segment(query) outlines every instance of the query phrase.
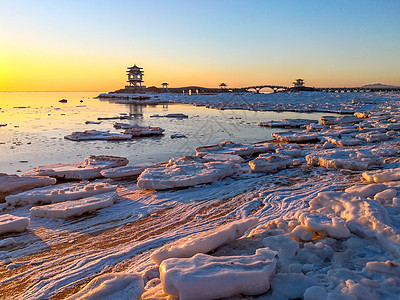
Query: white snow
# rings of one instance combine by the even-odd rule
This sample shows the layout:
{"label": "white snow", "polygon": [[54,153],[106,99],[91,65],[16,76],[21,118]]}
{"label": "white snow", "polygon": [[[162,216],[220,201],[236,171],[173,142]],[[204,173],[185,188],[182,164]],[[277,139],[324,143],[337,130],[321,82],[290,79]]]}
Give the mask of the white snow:
{"label": "white snow", "polygon": [[117,186],[106,183],[98,183],[94,184],[70,184],[58,185],[54,187],[40,188],[17,194],[7,196],[6,199],[7,204],[15,206],[29,204],[34,205],[39,203],[44,204],[48,204],[83,198],[93,196],[99,194],[112,192],[117,190]]}
{"label": "white snow", "polygon": [[137,186],[142,189],[157,190],[161,190],[173,188],[193,186],[206,183],[210,183],[222,179],[235,173],[239,170],[240,165],[227,161],[209,162],[205,162],[201,159],[196,157],[185,157],[178,160],[171,160],[166,166],[162,167],[147,169],[140,174],[137,182]]}
{"label": "white snow", "polygon": [[105,274],[94,278],[80,291],[72,296],[67,298],[69,300],[96,300],[100,299],[105,300],[134,300],[141,299],[141,296],[144,291],[144,285],[142,277],[140,274],[130,273],[113,273],[109,274]]}
{"label": "white snow", "polygon": [[2,234],[12,232],[23,232],[28,227],[30,220],[29,218],[24,217],[20,217],[9,214],[2,214],[4,215],[0,215],[0,234]]}
{"label": "white snow", "polygon": [[42,176],[47,176],[59,178],[70,179],[91,179],[101,177],[101,173],[100,173],[103,169],[107,169],[117,167],[124,166],[128,164],[128,159],[120,157],[102,155],[100,156],[91,156],[85,159],[84,162],[68,163],[63,163],[51,165],[46,165],[37,167],[23,175]]}
{"label": "white snow", "polygon": [[163,261],[160,267],[160,276],[164,291],[171,295],[178,296],[180,300],[213,299],[232,296],[239,293],[247,295],[255,295],[263,293],[269,290],[271,279],[275,274],[275,268],[276,264],[275,255],[277,253],[266,248],[257,249],[256,254],[245,256],[227,256],[215,257],[204,254],[198,254],[191,258],[171,258]]}
{"label": "white snow", "polygon": [[164,246],[158,249],[151,254],[151,259],[158,265],[164,260],[170,258],[185,258],[190,257],[197,253],[206,253],[222,245],[233,241],[240,237],[248,230],[256,225],[259,220],[256,218],[250,218],[228,223],[220,227],[183,238],[172,243]]}
{"label": "white snow", "polygon": [[139,164],[131,166],[118,167],[116,168],[106,169],[101,171],[101,175],[107,178],[116,179],[114,180],[129,178],[139,176],[145,169],[149,168],[153,168],[159,166],[158,164],[152,163],[142,163],[144,164]]}
{"label": "white snow", "polygon": [[65,219],[74,216],[79,216],[85,213],[89,213],[102,208],[108,207],[114,204],[118,196],[116,192],[111,192],[98,195],[95,197],[89,197],[78,200],[74,200],[57,203],[43,206],[33,207],[30,209],[30,213],[31,217],[61,218]]}
{"label": "white snow", "polygon": [[132,135],[128,134],[111,133],[106,131],[91,130],[87,130],[83,132],[73,132],[69,135],[64,136],[64,138],[69,140],[76,141],[97,140],[128,140],[132,138]]}

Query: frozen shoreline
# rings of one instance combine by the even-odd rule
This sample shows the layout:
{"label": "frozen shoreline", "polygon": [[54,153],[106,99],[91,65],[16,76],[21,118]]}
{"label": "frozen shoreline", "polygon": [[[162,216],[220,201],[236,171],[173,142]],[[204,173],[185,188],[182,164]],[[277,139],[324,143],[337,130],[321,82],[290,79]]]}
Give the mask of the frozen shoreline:
{"label": "frozen shoreline", "polygon": [[[318,292],[340,296],[390,299],[400,293],[398,267],[400,246],[398,241],[400,221],[399,201],[394,195],[359,199],[343,193],[345,189],[357,185],[366,185],[362,174],[364,170],[339,168],[339,161],[328,163],[332,159],[350,159],[357,168],[390,169],[400,168],[400,137],[398,129],[388,130],[388,125],[400,124],[400,96],[396,94],[369,95],[353,104],[354,95],[334,95],[336,100],[330,107],[372,114],[372,118],[359,119],[363,122],[355,127],[339,124],[336,129],[309,131],[318,135],[320,142],[296,146],[274,143],[277,155],[292,155],[296,163],[274,174],[251,173],[244,162],[240,172],[222,180],[181,190],[153,191],[139,190],[133,180],[119,181],[118,198],[115,204],[92,215],[64,220],[32,218],[27,232],[19,234],[8,234],[5,238],[14,238],[14,244],[0,248],[0,273],[5,279],[0,288],[0,294],[32,299],[74,294],[90,279],[109,273],[140,273],[146,285],[145,294],[150,298],[157,295],[162,299],[167,296],[162,293],[158,267],[149,259],[152,252],[167,243],[214,228],[233,220],[254,217],[259,219],[256,229],[247,237],[218,248],[213,256],[238,256],[253,255],[257,249],[267,246],[280,253],[271,290],[256,299],[295,298],[312,294],[311,286],[323,287]],[[215,100],[193,95],[179,101],[206,106]],[[29,217],[29,206],[2,209],[6,213],[22,217]],[[289,243],[287,248],[276,241],[288,241],[287,236],[297,241],[298,249],[285,259],[284,253],[290,249]],[[331,142],[325,143],[332,136],[343,143],[359,139],[360,145],[340,147]],[[335,225],[336,219],[345,221],[351,231],[341,236]],[[385,182],[386,190],[400,191],[400,181]],[[237,106],[237,101],[222,101],[214,106],[218,109]],[[364,135],[356,137],[359,132],[376,133],[371,141],[363,140]],[[320,166],[306,165],[306,155],[311,155],[313,162],[317,159]],[[347,204],[347,209],[335,211],[335,206],[327,202]],[[302,99],[307,107],[317,101],[308,95]],[[293,99],[281,99],[281,107],[287,107]],[[395,173],[379,174],[380,178],[394,178]],[[382,140],[382,131],[391,133],[388,141]],[[290,294],[284,284],[294,279]],[[380,159],[379,163],[368,165],[372,156]],[[245,99],[240,106],[243,110],[250,103]],[[321,214],[316,217],[308,214],[317,210]],[[367,220],[372,220],[376,226],[369,227]],[[390,260],[392,269],[383,264]],[[306,236],[318,232],[317,238]],[[105,182],[109,179],[100,179],[95,182]],[[268,104],[260,103],[260,110]],[[367,178],[375,178],[372,172]]]}

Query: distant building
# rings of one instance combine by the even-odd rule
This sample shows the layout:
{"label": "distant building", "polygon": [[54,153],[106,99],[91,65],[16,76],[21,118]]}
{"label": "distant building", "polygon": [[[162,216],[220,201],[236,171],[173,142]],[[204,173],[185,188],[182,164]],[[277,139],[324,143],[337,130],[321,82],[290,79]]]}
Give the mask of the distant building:
{"label": "distant building", "polygon": [[224,89],[228,86],[224,83],[220,83],[222,84],[219,84],[219,87],[222,89]]}
{"label": "distant building", "polygon": [[162,83],[162,87],[166,90],[168,90],[168,83]]}
{"label": "distant building", "polygon": [[302,79],[295,79],[297,80],[293,82],[294,87],[304,87],[305,85],[304,80]]}
{"label": "distant building", "polygon": [[144,72],[141,70],[144,69],[139,67],[135,65],[127,68],[127,72],[128,80],[129,85],[125,87],[127,90],[139,90],[146,89],[144,88],[146,87],[141,84],[145,81],[143,80]]}

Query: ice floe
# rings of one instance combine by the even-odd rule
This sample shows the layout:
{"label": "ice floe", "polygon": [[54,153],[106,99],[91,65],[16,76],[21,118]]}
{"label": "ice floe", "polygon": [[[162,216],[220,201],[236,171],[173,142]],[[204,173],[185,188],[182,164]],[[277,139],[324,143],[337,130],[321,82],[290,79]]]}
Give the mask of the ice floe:
{"label": "ice floe", "polygon": [[158,135],[162,135],[165,130],[159,127],[141,126],[136,125],[126,130],[125,129],[124,134],[130,135],[133,137],[149,136]]}
{"label": "ice floe", "polygon": [[245,219],[228,223],[220,227],[193,235],[176,241],[174,243],[168,244],[158,249],[151,254],[151,259],[158,265],[164,260],[170,258],[185,258],[190,257],[198,253],[206,253],[222,245],[233,241],[242,236],[244,233],[257,224],[258,220],[257,218],[248,218],[250,219]]}
{"label": "ice floe", "polygon": [[103,208],[108,207],[114,204],[118,196],[116,192],[107,193],[101,194],[91,197],[84,198],[79,200],[74,200],[41,206],[33,207],[30,209],[30,213],[31,217],[59,218],[68,218],[74,216],[79,216],[85,213],[93,212],[96,210]]}
{"label": "ice floe", "polygon": [[105,300],[124,299],[136,300],[141,298],[141,296],[144,291],[144,285],[142,277],[140,274],[130,273],[114,273],[110,274],[104,274],[93,279],[82,289],[77,293],[72,296],[67,298],[69,300],[96,300],[101,299]]}
{"label": "ice floe", "polygon": [[282,142],[295,143],[307,143],[318,142],[321,140],[321,136],[317,133],[311,132],[304,133],[306,132],[280,132],[276,133],[271,133],[272,137],[278,141]]}
{"label": "ice floe", "polygon": [[0,234],[8,233],[13,232],[23,232],[28,226],[30,222],[30,218],[16,216],[9,214],[3,214],[1,215],[0,216]]}
{"label": "ice floe", "polygon": [[34,205],[39,204],[48,204],[83,198],[93,196],[99,194],[112,192],[117,190],[117,186],[106,183],[94,183],[92,184],[70,184],[58,185],[54,187],[39,188],[17,194],[7,196],[5,200],[8,205],[14,206],[28,204]]}
{"label": "ice floe", "polygon": [[160,277],[164,291],[171,295],[178,296],[180,300],[191,299],[213,299],[232,296],[239,293],[246,295],[255,295],[263,293],[269,290],[272,278],[275,274],[275,270],[276,262],[275,258],[276,252],[266,248],[257,249],[255,255],[241,256],[227,256],[215,257],[204,254],[198,254],[191,258],[171,258],[163,261],[160,267]]}
{"label": "ice floe", "polygon": [[138,187],[142,189],[159,190],[192,186],[200,184],[209,183],[222,179],[235,173],[239,170],[240,165],[227,161],[218,161],[210,162],[204,161],[200,158],[196,157],[184,157],[177,160],[172,160],[166,165],[162,167],[146,169],[140,175],[137,182]]}
{"label": "ice floe", "polygon": [[307,164],[314,166],[319,166],[327,168],[346,169],[358,171],[367,170],[373,167],[378,166],[382,164],[381,160],[377,157],[371,154],[370,151],[364,151],[356,149],[329,149],[313,152],[306,156]]}
{"label": "ice floe", "polygon": [[399,181],[400,179],[400,168],[395,168],[397,169],[389,169],[373,171],[368,171],[363,173],[362,176],[367,182],[371,182],[371,183],[375,182],[378,183],[395,181]]}
{"label": "ice floe", "polygon": [[128,134],[112,133],[105,131],[89,130],[87,130],[83,132],[73,132],[69,135],[64,136],[64,138],[69,140],[76,141],[97,140],[128,140],[132,138],[132,135]]}
{"label": "ice floe", "polygon": [[0,172],[0,202],[3,202],[4,198],[9,195],[29,190],[36,188],[41,187],[52,185],[56,183],[56,179],[46,176],[28,176],[8,175]]}
{"label": "ice floe", "polygon": [[276,127],[285,127],[298,128],[312,124],[318,124],[318,120],[300,119],[282,119],[284,120],[276,121],[272,121],[262,122],[258,123],[259,126]]}
{"label": "ice floe", "polygon": [[95,178],[102,177],[101,172],[102,170],[117,167],[124,166],[128,164],[128,159],[121,157],[109,156],[103,155],[98,156],[91,156],[87,158],[82,162],[70,163],[63,163],[51,165],[46,165],[37,167],[23,175],[28,176],[26,175],[35,176],[47,176],[59,178],[70,179],[91,179]]}
{"label": "ice floe", "polygon": [[252,172],[273,173],[286,168],[291,165],[293,165],[293,158],[292,160],[289,156],[283,155],[278,155],[275,154],[271,155],[261,155],[257,158],[249,162],[249,166],[250,166]]}
{"label": "ice floe", "polygon": [[270,143],[248,144],[242,144],[229,141],[221,143],[207,146],[198,147],[196,149],[196,156],[202,157],[208,154],[225,154],[238,155],[243,157],[247,157],[257,153],[263,153],[272,150],[272,146]]}
{"label": "ice floe", "polygon": [[116,180],[135,177],[139,176],[145,169],[158,167],[161,165],[154,163],[142,163],[144,164],[139,164],[131,166],[118,167],[109,169],[102,170],[101,173],[102,176]]}

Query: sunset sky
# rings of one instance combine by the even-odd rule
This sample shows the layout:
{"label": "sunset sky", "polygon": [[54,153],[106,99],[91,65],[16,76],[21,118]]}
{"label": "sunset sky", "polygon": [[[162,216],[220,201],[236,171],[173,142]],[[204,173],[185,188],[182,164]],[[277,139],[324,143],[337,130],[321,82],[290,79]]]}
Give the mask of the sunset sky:
{"label": "sunset sky", "polygon": [[223,81],[230,87],[240,87],[257,84],[290,85],[295,78],[304,78],[308,86],[357,86],[373,83],[400,85],[400,0],[371,1],[365,0],[347,1],[227,1],[108,1],[0,0],[0,91],[107,91],[122,88],[126,80],[126,67],[135,64],[144,68],[146,86],[161,86],[161,82],[168,82],[171,87],[194,85],[215,87]]}

